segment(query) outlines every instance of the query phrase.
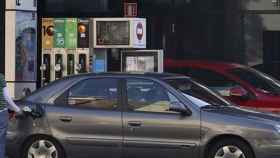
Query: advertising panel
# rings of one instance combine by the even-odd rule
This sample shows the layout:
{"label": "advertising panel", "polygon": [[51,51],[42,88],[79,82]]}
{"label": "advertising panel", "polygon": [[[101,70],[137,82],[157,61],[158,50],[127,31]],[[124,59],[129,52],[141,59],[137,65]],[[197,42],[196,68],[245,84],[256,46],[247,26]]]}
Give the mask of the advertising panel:
{"label": "advertising panel", "polygon": [[155,57],[153,56],[129,56],[126,58],[126,62],[125,71],[128,72],[154,72],[155,66]]}
{"label": "advertising panel", "polygon": [[96,22],[97,40],[96,38],[97,45],[129,45],[130,43],[129,38],[129,22],[127,21],[98,21]]}
{"label": "advertising panel", "polygon": [[94,72],[98,73],[99,72],[105,72],[105,60],[101,59],[97,59],[96,61],[95,59],[94,68]]}
{"label": "advertising panel", "polygon": [[90,23],[89,19],[78,19],[78,36],[77,34],[78,38],[78,48],[89,48],[89,28]]}
{"label": "advertising panel", "polygon": [[54,37],[54,47],[57,48],[64,48],[65,44],[65,20],[62,18],[57,18],[55,19],[54,20],[54,28],[55,32]]}
{"label": "advertising panel", "polygon": [[146,48],[146,19],[135,19],[133,22],[133,32],[132,30],[133,36],[133,46],[136,48]]}
{"label": "advertising panel", "polygon": [[142,18],[96,18],[92,21],[94,21],[94,31],[93,36],[94,34],[94,48],[146,48],[146,19]]}
{"label": "advertising panel", "polygon": [[37,23],[36,21],[37,17],[36,13],[29,12],[17,11],[16,14],[16,50],[15,57],[16,57],[15,61],[16,65],[15,78],[16,81],[36,81],[36,74],[37,42]]}
{"label": "advertising panel", "polygon": [[122,51],[121,52],[121,68],[122,72],[163,72],[163,59],[164,53],[163,55],[163,50],[124,50]]}
{"label": "advertising panel", "polygon": [[65,48],[77,48],[77,19],[75,18],[69,18],[65,19]]}
{"label": "advertising panel", "polygon": [[51,18],[43,18],[42,21],[42,48],[48,49],[53,48],[53,44],[54,30],[54,26],[53,19]]}

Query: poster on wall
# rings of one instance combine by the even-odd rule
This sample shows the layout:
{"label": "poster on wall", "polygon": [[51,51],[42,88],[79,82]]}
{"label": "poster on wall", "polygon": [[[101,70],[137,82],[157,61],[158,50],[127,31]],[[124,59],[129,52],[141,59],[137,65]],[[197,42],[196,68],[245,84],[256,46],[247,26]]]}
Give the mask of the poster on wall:
{"label": "poster on wall", "polygon": [[77,19],[75,18],[69,18],[65,19],[65,48],[77,48]]}
{"label": "poster on wall", "polygon": [[78,48],[89,48],[89,21],[90,23],[89,19],[78,19],[78,30],[77,28],[78,32]]}
{"label": "poster on wall", "polygon": [[64,48],[65,44],[65,19],[63,18],[57,18],[55,19],[54,20],[54,28],[55,32],[54,37],[54,47],[57,48]]}
{"label": "poster on wall", "polygon": [[53,48],[53,44],[54,30],[53,18],[43,18],[42,21],[42,48],[47,49]]}
{"label": "poster on wall", "polygon": [[36,74],[37,42],[37,23],[36,21],[37,17],[36,13],[30,12],[17,11],[16,14],[16,60],[16,75],[15,77],[16,81],[36,81]]}

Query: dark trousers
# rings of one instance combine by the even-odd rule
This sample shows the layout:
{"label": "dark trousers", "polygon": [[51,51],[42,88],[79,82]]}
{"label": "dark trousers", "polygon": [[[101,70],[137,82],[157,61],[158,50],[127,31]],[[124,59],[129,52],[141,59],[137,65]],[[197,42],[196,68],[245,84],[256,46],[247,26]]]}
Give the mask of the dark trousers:
{"label": "dark trousers", "polygon": [[8,125],[8,111],[6,110],[1,112],[0,113],[0,158],[5,158],[6,142],[6,136]]}

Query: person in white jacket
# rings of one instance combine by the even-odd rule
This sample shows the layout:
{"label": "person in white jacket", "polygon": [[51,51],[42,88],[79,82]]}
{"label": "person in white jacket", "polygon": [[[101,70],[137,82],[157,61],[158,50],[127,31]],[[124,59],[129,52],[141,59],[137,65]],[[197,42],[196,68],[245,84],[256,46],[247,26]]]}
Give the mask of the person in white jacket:
{"label": "person in white jacket", "polygon": [[18,114],[22,114],[22,110],[16,105],[10,96],[9,93],[5,79],[3,74],[0,73],[0,158],[5,158],[5,150],[6,140],[6,136],[8,125],[8,120],[9,122],[8,115],[8,109],[17,113]]}

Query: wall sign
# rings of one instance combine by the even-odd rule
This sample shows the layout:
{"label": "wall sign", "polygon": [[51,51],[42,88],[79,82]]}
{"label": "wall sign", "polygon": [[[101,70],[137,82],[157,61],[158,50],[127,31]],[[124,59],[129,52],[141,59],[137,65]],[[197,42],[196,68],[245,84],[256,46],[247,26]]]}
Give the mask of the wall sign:
{"label": "wall sign", "polygon": [[53,42],[54,32],[54,28],[53,19],[51,18],[43,18],[42,21],[42,48],[45,48],[50,49],[48,48],[53,48]]}
{"label": "wall sign", "polygon": [[56,18],[54,21],[54,28],[55,32],[54,37],[54,47],[57,48],[64,48],[65,46],[65,19],[61,18]]}
{"label": "wall sign", "polygon": [[6,0],[6,9],[18,10],[27,11],[36,11],[37,9],[37,0]]}
{"label": "wall sign", "polygon": [[75,18],[69,18],[65,19],[65,48],[77,48],[77,19]]}
{"label": "wall sign", "polygon": [[77,29],[78,31],[78,48],[89,48],[89,23],[90,23],[89,19],[78,19],[78,27],[77,25],[78,29]]}

